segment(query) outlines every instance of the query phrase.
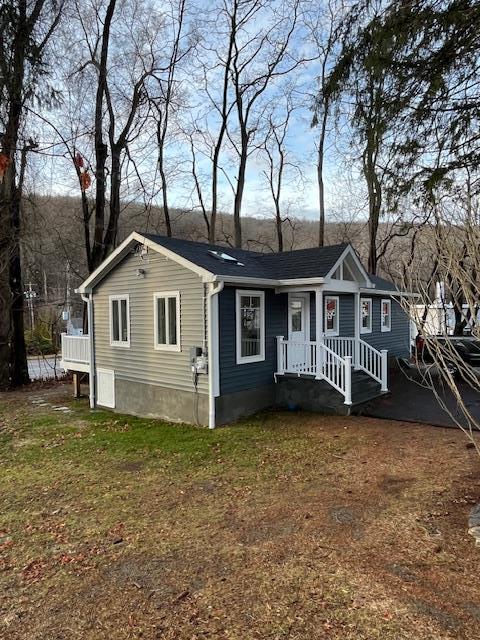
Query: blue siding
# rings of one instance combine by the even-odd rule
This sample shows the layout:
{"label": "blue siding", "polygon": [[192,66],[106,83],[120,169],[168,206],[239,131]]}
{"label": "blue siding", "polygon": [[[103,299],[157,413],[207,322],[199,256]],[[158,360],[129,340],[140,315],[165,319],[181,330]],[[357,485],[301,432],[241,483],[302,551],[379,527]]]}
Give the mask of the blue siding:
{"label": "blue siding", "polygon": [[[273,375],[276,370],[276,335],[287,335],[288,299],[286,294],[276,294],[272,289],[262,289],[265,293],[265,360],[261,362],[236,364],[236,325],[235,308],[236,304],[235,293],[237,287],[225,287],[219,295],[220,373],[220,395],[254,388],[268,384],[274,384]],[[251,289],[248,287],[238,287],[240,289]]]}
{"label": "blue siding", "polygon": [[397,300],[392,298],[391,308],[392,318],[390,332],[381,332],[381,299],[387,299],[387,296],[363,296],[372,298],[372,333],[368,334],[360,334],[363,340],[379,350],[384,349],[388,349],[388,356],[408,357],[410,353],[410,341],[409,337],[410,323],[408,316]]}
{"label": "blue siding", "polygon": [[[235,292],[238,287],[225,287],[219,296],[220,350],[220,395],[256,388],[273,382],[273,375],[277,368],[276,357],[276,335],[288,336],[288,297],[286,293],[276,294],[272,289],[259,289],[265,291],[265,329],[266,335],[265,360],[261,362],[241,364],[236,364],[236,341]],[[372,300],[372,334],[361,334],[361,338],[379,350],[388,348],[389,356],[409,356],[409,319],[399,303],[392,297],[392,331],[382,333],[380,328],[381,296],[370,296]],[[339,297],[340,324],[339,329],[340,336],[354,337],[354,294],[347,294],[328,292]],[[313,292],[310,297],[310,317],[311,339],[315,340],[315,297]]]}
{"label": "blue siding", "polygon": [[[361,334],[361,338],[379,350],[388,349],[389,355],[394,356],[408,357],[410,348],[409,329],[409,318],[399,303],[393,297],[391,306],[392,314],[391,332],[381,332],[381,300],[387,298],[387,296],[364,295],[372,299],[372,334]],[[337,295],[339,299],[339,335],[343,337],[354,337],[354,294],[337,294],[333,292],[329,292],[323,295]],[[312,292],[310,302],[311,340],[315,340],[315,297]]]}

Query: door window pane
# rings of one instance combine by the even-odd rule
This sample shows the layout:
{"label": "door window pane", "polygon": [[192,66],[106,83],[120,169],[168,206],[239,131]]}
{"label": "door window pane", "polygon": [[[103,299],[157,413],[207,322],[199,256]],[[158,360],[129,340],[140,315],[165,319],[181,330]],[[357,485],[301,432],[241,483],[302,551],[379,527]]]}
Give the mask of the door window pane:
{"label": "door window pane", "polygon": [[302,302],[297,300],[291,300],[291,328],[292,332],[302,332]]}

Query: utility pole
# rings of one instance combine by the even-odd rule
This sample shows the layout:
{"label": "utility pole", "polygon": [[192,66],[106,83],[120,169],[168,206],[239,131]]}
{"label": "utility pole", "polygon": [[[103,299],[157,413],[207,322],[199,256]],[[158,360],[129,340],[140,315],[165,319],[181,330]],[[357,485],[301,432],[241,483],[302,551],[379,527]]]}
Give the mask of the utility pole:
{"label": "utility pole", "polygon": [[33,283],[27,284],[28,290],[23,292],[26,299],[30,314],[30,318],[31,330],[33,334],[35,321],[34,318],[34,301],[38,294],[33,290]]}

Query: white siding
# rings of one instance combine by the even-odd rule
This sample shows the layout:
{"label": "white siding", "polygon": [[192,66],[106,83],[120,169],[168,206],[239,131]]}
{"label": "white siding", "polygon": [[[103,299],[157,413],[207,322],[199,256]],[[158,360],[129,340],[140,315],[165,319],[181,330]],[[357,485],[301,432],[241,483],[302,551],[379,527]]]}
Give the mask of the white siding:
{"label": "white siding", "polygon": [[[93,298],[94,304],[95,350],[97,368],[113,369],[117,378],[188,391],[194,391],[190,366],[190,346],[202,346],[204,334],[204,286],[199,276],[169,259],[151,251],[143,261],[136,254],[130,254],[95,288]],[[181,352],[154,350],[154,311],[153,294],[160,291],[180,291]],[[109,307],[109,295],[129,294],[130,304],[130,348],[110,346]],[[200,393],[208,393],[208,376],[200,375],[198,389]],[[138,277],[137,269],[145,270],[145,277]]]}

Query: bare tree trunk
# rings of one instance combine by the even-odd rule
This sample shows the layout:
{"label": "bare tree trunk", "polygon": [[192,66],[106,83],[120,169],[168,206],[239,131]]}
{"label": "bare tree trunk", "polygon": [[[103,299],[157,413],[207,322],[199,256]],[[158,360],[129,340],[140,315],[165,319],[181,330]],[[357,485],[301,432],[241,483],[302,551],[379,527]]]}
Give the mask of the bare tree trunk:
{"label": "bare tree trunk", "polygon": [[368,272],[375,275],[377,271],[377,264],[378,260],[377,249],[377,239],[382,203],[382,194],[381,185],[376,174],[376,168],[375,157],[376,151],[374,138],[375,134],[371,127],[367,132],[366,147],[363,156],[363,172],[367,185],[369,209],[368,235],[369,239],[368,252]]}
{"label": "bare tree trunk", "polygon": [[240,116],[241,130],[241,143],[237,181],[237,186],[235,191],[233,216],[234,220],[234,241],[235,247],[240,248],[242,247],[242,238],[241,213],[246,174],[247,158],[248,153],[249,137],[245,124]]}
{"label": "bare tree trunk", "polygon": [[27,18],[27,0],[20,0],[17,27],[13,43],[13,62],[12,81],[8,88],[9,98],[9,106],[7,114],[6,127],[2,142],[2,153],[9,159],[10,163],[6,170],[3,181],[0,185],[0,221],[1,225],[0,248],[0,295],[3,303],[0,307],[0,388],[6,389],[11,385],[17,385],[29,382],[25,342],[23,330],[23,293],[20,254],[20,194],[16,184],[16,161],[15,156],[18,144],[18,136],[23,106],[23,89],[25,74],[25,58],[28,39]]}
{"label": "bare tree trunk", "polygon": [[91,261],[93,270],[99,266],[105,254],[104,236],[106,193],[106,164],[108,152],[108,148],[103,138],[103,120],[104,100],[107,87],[107,66],[110,32],[111,25],[116,5],[116,0],[110,0],[107,9],[103,26],[101,53],[98,69],[98,79],[95,108],[95,129],[96,189],[94,243],[91,252]]}
{"label": "bare tree trunk", "polygon": [[[160,176],[162,195],[163,213],[167,236],[171,237],[172,233],[170,213],[168,204],[167,183],[164,162],[164,149],[167,126],[167,122],[162,129],[162,114],[160,109],[158,109],[159,115],[159,120],[157,126],[158,159],[158,164]],[[165,113],[165,118],[167,118],[167,113]]]}
{"label": "bare tree trunk", "polygon": [[328,116],[328,102],[326,101],[324,105],[324,109],[322,117],[321,127],[318,145],[317,158],[317,177],[319,196],[319,227],[318,246],[321,247],[325,245],[325,209],[324,186],[323,174],[324,158],[324,152],[326,133],[326,128]]}

